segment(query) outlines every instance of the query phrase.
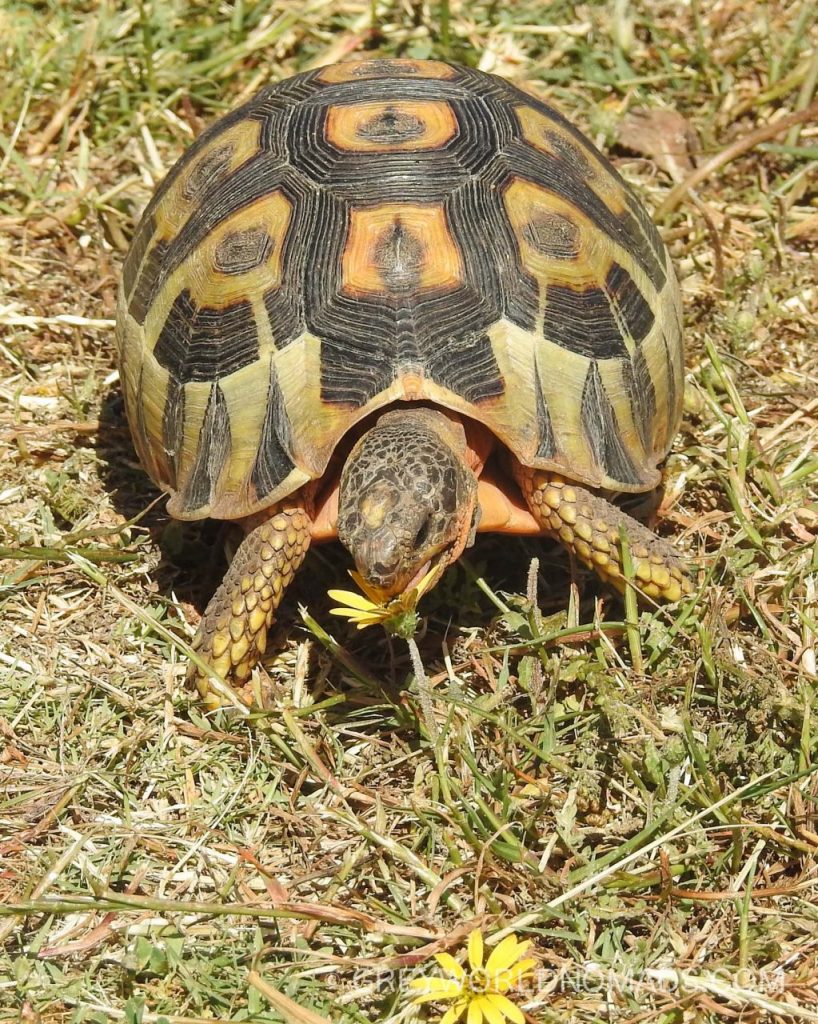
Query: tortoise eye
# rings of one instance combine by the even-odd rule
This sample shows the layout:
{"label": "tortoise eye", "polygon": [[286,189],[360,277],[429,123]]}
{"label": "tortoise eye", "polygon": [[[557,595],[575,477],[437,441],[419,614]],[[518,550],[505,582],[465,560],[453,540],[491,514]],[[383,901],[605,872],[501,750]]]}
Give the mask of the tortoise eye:
{"label": "tortoise eye", "polygon": [[428,540],[432,523],[432,517],[430,514],[421,525],[416,534],[413,544],[413,548],[420,548],[424,546]]}

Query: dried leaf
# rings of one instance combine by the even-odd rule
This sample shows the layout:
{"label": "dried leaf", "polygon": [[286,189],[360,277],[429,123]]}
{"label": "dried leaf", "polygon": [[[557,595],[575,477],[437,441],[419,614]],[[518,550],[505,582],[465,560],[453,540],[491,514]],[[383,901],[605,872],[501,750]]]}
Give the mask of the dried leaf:
{"label": "dried leaf", "polygon": [[693,129],[682,115],[672,110],[656,108],[643,108],[630,111],[621,122],[618,141],[623,147],[651,159],[676,182],[683,180],[694,168],[693,155],[698,151],[698,141]]}

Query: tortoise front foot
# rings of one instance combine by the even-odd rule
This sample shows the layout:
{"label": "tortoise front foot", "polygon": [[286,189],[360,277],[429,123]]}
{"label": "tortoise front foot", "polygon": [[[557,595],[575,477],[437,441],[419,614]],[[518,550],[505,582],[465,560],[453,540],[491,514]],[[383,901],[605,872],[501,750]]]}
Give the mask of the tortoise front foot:
{"label": "tortoise front foot", "polygon": [[621,528],[627,536],[633,570],[632,583],[642,595],[654,600],[677,601],[693,590],[692,582],[682,568],[682,558],[672,545],[599,495],[573,483],[567,483],[559,474],[519,467],[516,475],[532,513],[549,533],[553,534],[586,565],[623,593],[627,582],[623,569]]}
{"label": "tortoise front foot", "polygon": [[[284,593],[304,558],[310,543],[310,520],[302,508],[275,512],[266,520],[249,532],[239,547],[222,583],[208,604],[192,643],[193,650],[235,690],[239,699],[249,706],[254,700],[250,681],[252,671],[264,652],[268,633]],[[228,702],[213,688],[211,680],[192,662],[187,673],[188,682],[194,683],[208,708],[223,706]]]}

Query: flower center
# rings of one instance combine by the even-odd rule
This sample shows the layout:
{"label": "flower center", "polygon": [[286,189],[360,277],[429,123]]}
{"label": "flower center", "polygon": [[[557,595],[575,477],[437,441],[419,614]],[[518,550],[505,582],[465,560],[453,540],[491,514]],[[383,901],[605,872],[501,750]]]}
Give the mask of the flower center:
{"label": "flower center", "polygon": [[472,992],[478,994],[485,994],[491,990],[491,977],[484,968],[480,967],[471,970],[466,979],[468,989]]}

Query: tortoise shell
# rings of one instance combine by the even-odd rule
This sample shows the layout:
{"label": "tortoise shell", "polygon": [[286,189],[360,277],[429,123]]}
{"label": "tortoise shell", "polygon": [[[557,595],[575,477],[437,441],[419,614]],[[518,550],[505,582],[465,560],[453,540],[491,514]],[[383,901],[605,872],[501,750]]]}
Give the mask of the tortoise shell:
{"label": "tortoise shell", "polygon": [[119,299],[117,337],[125,402],[139,456],[155,481],[172,495],[168,510],[178,518],[239,518],[268,506],[322,475],[339,440],[358,421],[390,403],[425,400],[482,421],[526,466],[555,470],[592,486],[633,492],[652,488],[681,417],[683,359],[679,292],[667,251],[640,201],[607,160],[555,110],[498,77],[437,61],[377,60],[327,66],[268,87],[203,133],[169,173],[141,219],[124,266]]}

